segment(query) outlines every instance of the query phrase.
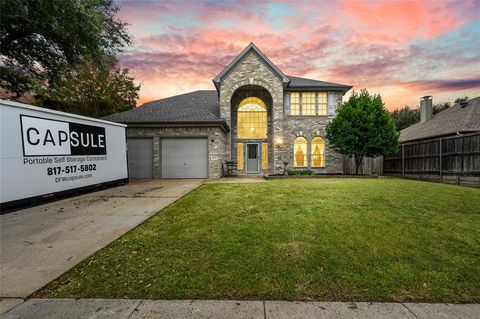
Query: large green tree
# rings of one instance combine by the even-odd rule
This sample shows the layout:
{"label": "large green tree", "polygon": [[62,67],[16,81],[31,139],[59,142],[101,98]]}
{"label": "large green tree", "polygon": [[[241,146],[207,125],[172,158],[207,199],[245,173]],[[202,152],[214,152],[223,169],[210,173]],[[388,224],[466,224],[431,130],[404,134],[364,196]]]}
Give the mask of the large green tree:
{"label": "large green tree", "polygon": [[395,122],[398,131],[400,131],[407,127],[408,127],[416,123],[420,120],[420,113],[418,108],[411,108],[408,106],[404,106],[403,108],[399,109],[395,109],[391,114]]}
{"label": "large green tree", "polygon": [[367,90],[361,90],[360,94],[354,91],[351,95],[348,101],[344,102],[337,110],[337,116],[328,124],[326,129],[327,137],[331,146],[340,153],[354,158],[356,166],[356,174],[358,174],[359,168],[362,164],[364,157],[373,157],[392,154],[398,151],[399,137],[394,120],[387,111],[380,95],[370,95]]}
{"label": "large green tree", "polygon": [[139,95],[140,85],[136,85],[126,69],[121,69],[117,66],[114,58],[110,57],[100,65],[95,64],[91,60],[87,60],[82,66],[67,73],[62,78],[55,87],[39,87],[37,90],[37,105],[62,111],[94,117],[99,117],[114,113],[131,109],[135,107]]}
{"label": "large green tree", "polygon": [[132,43],[125,24],[116,15],[118,8],[114,5],[113,0],[63,0],[59,1],[39,0],[0,0],[0,59],[0,82],[3,89],[14,94],[17,98],[31,89],[37,81],[53,87],[62,81],[62,77],[68,69],[72,69],[83,63],[87,58],[98,64],[103,63],[105,55],[113,55],[121,51],[123,47]]}

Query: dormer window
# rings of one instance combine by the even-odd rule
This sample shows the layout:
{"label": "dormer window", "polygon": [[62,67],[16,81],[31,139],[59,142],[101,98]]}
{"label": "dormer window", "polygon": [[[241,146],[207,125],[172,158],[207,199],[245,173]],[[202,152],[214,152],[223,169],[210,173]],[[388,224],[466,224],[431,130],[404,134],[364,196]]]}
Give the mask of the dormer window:
{"label": "dormer window", "polygon": [[296,116],[327,116],[327,92],[292,92],[290,96],[290,106],[291,110],[290,114]]}

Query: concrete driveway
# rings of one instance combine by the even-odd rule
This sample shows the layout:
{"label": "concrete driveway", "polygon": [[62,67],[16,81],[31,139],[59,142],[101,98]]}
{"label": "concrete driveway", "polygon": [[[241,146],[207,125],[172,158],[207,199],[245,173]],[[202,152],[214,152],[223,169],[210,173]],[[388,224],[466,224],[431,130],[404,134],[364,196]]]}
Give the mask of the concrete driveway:
{"label": "concrete driveway", "polygon": [[134,181],[126,185],[59,201],[2,215],[0,215],[0,243],[1,247],[0,262],[1,267],[0,282],[1,311],[5,311],[11,305],[19,304],[25,298],[86,258],[138,225],[157,212],[199,186],[203,180],[145,180],[143,181]]}

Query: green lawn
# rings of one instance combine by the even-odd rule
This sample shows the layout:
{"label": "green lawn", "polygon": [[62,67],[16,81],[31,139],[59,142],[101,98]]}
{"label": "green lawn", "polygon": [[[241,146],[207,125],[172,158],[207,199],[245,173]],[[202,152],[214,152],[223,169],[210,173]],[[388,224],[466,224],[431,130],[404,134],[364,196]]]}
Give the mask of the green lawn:
{"label": "green lawn", "polygon": [[283,299],[290,300],[480,302],[480,189],[424,182],[384,178],[380,179],[300,179],[278,180],[252,184],[211,184],[202,186],[86,260],[37,293],[37,297],[184,299]]}

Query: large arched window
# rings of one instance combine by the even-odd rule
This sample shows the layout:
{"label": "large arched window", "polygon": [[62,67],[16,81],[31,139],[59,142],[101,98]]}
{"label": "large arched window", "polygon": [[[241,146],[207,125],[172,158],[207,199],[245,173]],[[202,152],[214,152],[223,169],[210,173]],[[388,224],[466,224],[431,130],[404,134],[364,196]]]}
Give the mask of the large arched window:
{"label": "large arched window", "polygon": [[317,136],[312,139],[311,146],[311,166],[314,167],[325,167],[325,142],[323,138]]}
{"label": "large arched window", "polygon": [[306,138],[302,137],[297,137],[294,141],[294,166],[297,167],[306,167],[307,165],[307,142]]}
{"label": "large arched window", "polygon": [[261,99],[253,97],[249,97],[240,102],[238,110],[238,123],[237,121],[238,138],[265,139],[267,138],[267,108],[265,104]]}

